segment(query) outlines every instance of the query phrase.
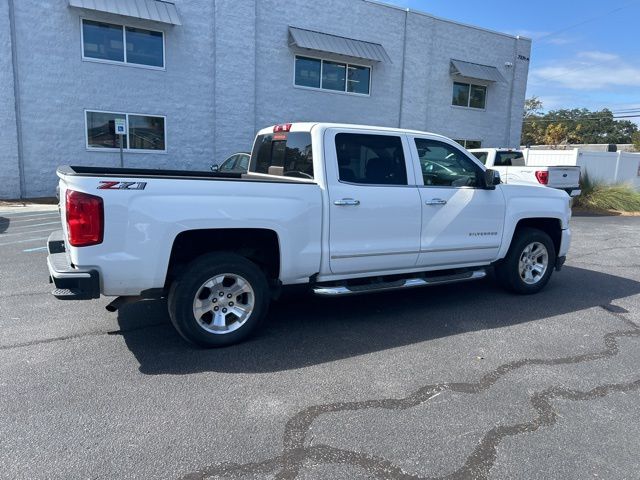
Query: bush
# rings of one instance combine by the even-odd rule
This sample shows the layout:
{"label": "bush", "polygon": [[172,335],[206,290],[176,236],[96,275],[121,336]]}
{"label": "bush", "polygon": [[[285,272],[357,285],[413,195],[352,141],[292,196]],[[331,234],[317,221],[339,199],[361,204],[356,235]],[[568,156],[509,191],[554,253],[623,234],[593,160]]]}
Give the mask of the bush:
{"label": "bush", "polygon": [[632,186],[625,184],[616,184],[610,185],[600,181],[591,178],[586,171],[582,174],[581,183],[582,194],[574,199],[574,206],[592,210],[612,210],[628,212],[635,212],[640,211],[640,193],[635,191]]}

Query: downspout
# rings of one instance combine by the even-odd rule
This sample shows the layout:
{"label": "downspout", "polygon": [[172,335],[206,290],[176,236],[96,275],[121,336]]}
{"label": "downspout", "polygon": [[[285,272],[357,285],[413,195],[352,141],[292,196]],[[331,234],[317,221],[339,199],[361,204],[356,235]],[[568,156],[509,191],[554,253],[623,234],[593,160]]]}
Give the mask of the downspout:
{"label": "downspout", "polygon": [[254,4],[254,62],[254,110],[253,114],[254,118],[254,132],[253,130],[254,138],[258,131],[257,117],[258,107],[257,103],[258,97],[258,92],[257,88],[258,80],[258,54],[257,50],[258,46],[258,17],[259,13],[258,8],[258,0]]}
{"label": "downspout", "polygon": [[14,0],[8,0],[11,45],[12,63],[14,98],[15,117],[16,123],[17,147],[20,199],[24,199],[26,195],[25,175],[24,170],[22,127],[20,101],[21,100],[18,70],[16,36]]}
{"label": "downspout", "polygon": [[405,11],[404,32],[403,47],[403,51],[402,68],[401,77],[400,100],[400,106],[398,124],[398,128],[402,128],[404,97],[404,90],[405,68],[406,59],[407,41],[407,30],[409,9],[407,8]]}
{"label": "downspout", "polygon": [[[508,108],[507,124],[506,129],[506,138],[505,147],[513,147],[510,143],[511,138],[513,99],[517,61],[518,42],[520,37],[516,35],[514,43],[514,49],[512,67],[512,76],[510,88]],[[519,145],[515,146],[519,148]]]}
{"label": "downspout", "polygon": [[214,139],[213,146],[213,156],[214,160],[218,158],[217,147],[219,143],[217,137],[217,73],[217,29],[216,18],[217,14],[216,7],[219,2],[215,1],[212,4],[212,13],[213,17],[211,26],[213,33],[212,37],[213,41],[213,51],[212,58],[213,62],[212,77],[212,88],[213,92],[212,105],[213,120],[212,125],[212,138]]}

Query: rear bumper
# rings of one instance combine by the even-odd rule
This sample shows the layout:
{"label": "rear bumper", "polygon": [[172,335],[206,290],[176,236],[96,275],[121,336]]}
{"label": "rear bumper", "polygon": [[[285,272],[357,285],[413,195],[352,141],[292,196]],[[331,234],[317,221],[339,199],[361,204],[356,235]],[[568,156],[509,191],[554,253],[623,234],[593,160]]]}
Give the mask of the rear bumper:
{"label": "rear bumper", "polygon": [[56,298],[64,300],[86,300],[100,297],[100,284],[99,273],[93,269],[78,269],[73,266],[65,249],[64,239],[62,231],[57,231],[50,234],[47,244],[49,254],[47,258],[47,263],[49,271],[49,277],[50,283],[54,283],[56,288],[52,293]]}

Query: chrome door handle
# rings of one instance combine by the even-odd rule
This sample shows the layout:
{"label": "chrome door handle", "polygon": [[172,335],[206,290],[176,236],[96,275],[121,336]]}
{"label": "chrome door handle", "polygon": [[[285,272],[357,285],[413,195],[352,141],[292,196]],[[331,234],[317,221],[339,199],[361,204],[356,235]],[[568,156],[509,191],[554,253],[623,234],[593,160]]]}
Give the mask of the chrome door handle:
{"label": "chrome door handle", "polygon": [[436,198],[433,199],[425,201],[425,205],[444,205],[448,202],[447,201],[442,199]]}
{"label": "chrome door handle", "polygon": [[359,202],[361,201],[353,199],[349,198],[348,198],[343,199],[334,201],[334,205],[341,206],[357,206],[361,203]]}

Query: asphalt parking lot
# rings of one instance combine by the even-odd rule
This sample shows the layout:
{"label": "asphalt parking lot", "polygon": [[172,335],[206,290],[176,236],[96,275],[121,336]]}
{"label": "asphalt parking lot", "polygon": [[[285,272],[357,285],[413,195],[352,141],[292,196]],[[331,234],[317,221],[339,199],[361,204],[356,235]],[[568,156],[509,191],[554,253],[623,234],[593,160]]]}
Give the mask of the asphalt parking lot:
{"label": "asphalt parking lot", "polygon": [[49,232],[60,227],[57,212],[51,209],[0,209],[0,478],[169,478],[388,479],[445,478],[539,479],[638,479],[640,462],[640,217],[574,218],[574,243],[566,265],[541,294],[524,298],[503,292],[489,279],[474,283],[342,299],[292,297],[273,306],[268,324],[250,341],[227,349],[201,350],[188,345],[172,330],[162,300],[127,305],[116,314],[106,312],[107,298],[86,302],[55,301],[47,280],[45,240]]}

